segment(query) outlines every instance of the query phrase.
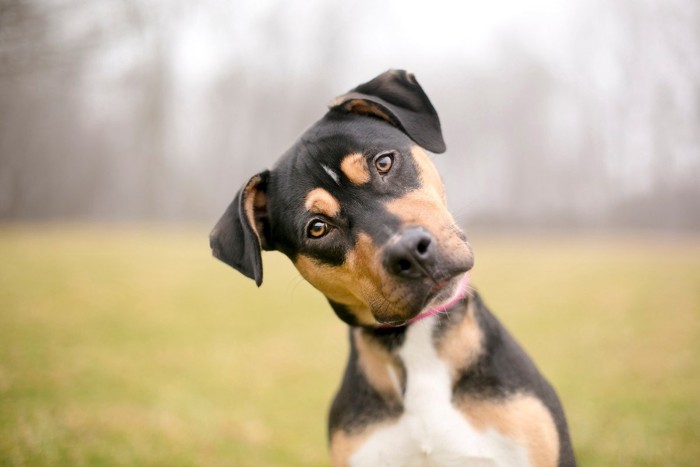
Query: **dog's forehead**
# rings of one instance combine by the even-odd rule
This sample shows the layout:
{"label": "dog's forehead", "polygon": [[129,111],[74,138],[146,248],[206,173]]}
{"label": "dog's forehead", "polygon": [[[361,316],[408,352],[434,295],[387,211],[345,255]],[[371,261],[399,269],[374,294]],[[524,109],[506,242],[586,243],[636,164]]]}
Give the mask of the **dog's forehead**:
{"label": "dog's forehead", "polygon": [[369,157],[387,150],[395,150],[409,154],[413,143],[404,133],[386,122],[371,117],[329,112],[326,116],[307,129],[288,151],[282,155],[273,168],[273,183],[269,186],[270,193],[279,207],[297,212],[303,208],[307,194],[317,188],[322,188],[341,196],[348,194],[348,174],[342,170],[342,164],[349,156],[358,155]]}
{"label": "dog's forehead", "polygon": [[329,173],[329,169],[337,170],[345,157],[350,154],[357,153],[369,155],[388,149],[407,150],[412,144],[411,140],[401,131],[385,121],[375,118],[350,114],[336,114],[331,112],[304,132],[288,153],[279,161],[279,166],[289,164],[295,176],[306,173],[333,178]]}

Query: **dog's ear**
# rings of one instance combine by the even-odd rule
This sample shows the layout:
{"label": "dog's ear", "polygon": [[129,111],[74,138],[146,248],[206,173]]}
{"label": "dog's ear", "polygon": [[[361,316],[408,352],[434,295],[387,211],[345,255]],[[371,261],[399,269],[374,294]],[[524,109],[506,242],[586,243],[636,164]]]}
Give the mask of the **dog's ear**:
{"label": "dog's ear", "polygon": [[367,114],[382,118],[400,129],[416,143],[434,153],[441,153],[446,150],[437,113],[427,96],[412,74],[402,70],[389,70],[366,83],[362,84],[331,102],[328,106],[333,110],[362,114]]}
{"label": "dog's ear", "polygon": [[268,249],[270,242],[270,231],[266,190],[270,175],[270,171],[264,171],[252,177],[248,182],[238,193],[210,234],[210,245],[214,256],[255,281],[259,287],[262,282],[262,266],[261,249]]}

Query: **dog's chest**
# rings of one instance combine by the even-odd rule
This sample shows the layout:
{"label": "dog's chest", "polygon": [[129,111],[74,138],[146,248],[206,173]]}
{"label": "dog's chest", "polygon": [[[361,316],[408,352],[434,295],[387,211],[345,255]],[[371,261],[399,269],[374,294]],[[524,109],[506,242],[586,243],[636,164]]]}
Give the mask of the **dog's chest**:
{"label": "dog's chest", "polygon": [[406,340],[399,352],[406,371],[406,388],[403,401],[404,412],[396,422],[377,429],[350,458],[350,465],[355,466],[521,466],[529,465],[525,449],[492,429],[483,431],[475,430],[452,403],[452,382],[447,364],[439,358],[434,346],[432,337],[435,318],[429,318],[413,325],[407,331]]}

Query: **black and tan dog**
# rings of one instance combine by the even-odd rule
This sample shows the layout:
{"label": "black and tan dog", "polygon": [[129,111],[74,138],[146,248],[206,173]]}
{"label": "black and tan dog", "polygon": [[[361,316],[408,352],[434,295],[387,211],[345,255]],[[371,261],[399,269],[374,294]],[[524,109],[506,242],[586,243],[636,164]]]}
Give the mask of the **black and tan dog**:
{"label": "black and tan dog", "polygon": [[286,253],[305,279],[325,295],[336,314],[350,326],[350,356],[342,383],[330,410],[329,429],[333,465],[374,466],[532,465],[536,466],[575,465],[565,417],[555,392],[529,358],[473,291],[469,291],[467,272],[474,264],[470,245],[448,211],[442,182],[425,150],[438,154],[445,150],[439,119],[427,96],[411,74],[392,69],[333,101],[327,114],[303,134],[272,169],[256,174],[239,192],[211,233],[210,242],[215,256],[261,284],[262,280],[261,248]]}

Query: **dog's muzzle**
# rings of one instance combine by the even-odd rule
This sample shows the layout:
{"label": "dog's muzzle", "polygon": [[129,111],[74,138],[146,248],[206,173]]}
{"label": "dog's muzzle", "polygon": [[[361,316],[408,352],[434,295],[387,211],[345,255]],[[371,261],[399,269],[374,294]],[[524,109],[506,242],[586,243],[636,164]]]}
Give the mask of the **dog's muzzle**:
{"label": "dog's muzzle", "polygon": [[432,278],[437,255],[432,235],[422,227],[411,227],[401,232],[398,237],[384,250],[384,266],[389,273],[402,279],[411,279]]}

